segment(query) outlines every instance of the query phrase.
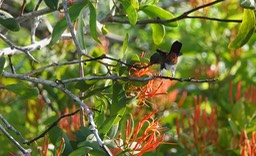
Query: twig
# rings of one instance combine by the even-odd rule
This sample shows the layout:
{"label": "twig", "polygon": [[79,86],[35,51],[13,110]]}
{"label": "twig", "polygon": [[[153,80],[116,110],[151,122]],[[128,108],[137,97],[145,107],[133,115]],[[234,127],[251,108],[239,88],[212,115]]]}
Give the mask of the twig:
{"label": "twig", "polygon": [[22,136],[20,132],[16,130],[13,126],[11,126],[7,120],[0,114],[0,118],[4,124],[5,124],[7,128],[11,130],[18,136],[19,136],[23,143],[26,142],[25,138]]}
{"label": "twig", "polygon": [[[24,53],[24,50],[32,52],[40,49],[43,47],[46,47],[50,42],[51,38],[49,37],[46,38],[38,42],[36,42],[33,44],[27,46],[21,47],[16,48],[12,46],[16,46],[13,44],[9,44],[7,43],[10,47],[2,49],[1,51],[0,49],[0,56],[5,55],[12,55]],[[1,39],[3,36],[1,33],[0,35]],[[10,40],[4,40],[8,42]]]}
{"label": "twig", "polygon": [[[157,18],[153,19],[140,20],[135,24],[144,24],[157,23],[161,24],[174,22],[187,18],[196,18],[208,20],[223,22],[232,22],[241,23],[242,21],[242,20],[224,19],[214,18],[210,17],[198,16],[187,16],[190,14],[198,10],[215,4],[221,2],[225,0],[217,0],[212,2],[211,2],[197,7],[185,12],[179,16],[178,16],[174,18],[165,20]],[[103,19],[99,22],[104,23],[108,22],[115,23],[113,22],[118,23],[128,24],[130,23],[129,20],[125,20],[111,16],[108,15]]]}
{"label": "twig", "polygon": [[75,82],[80,81],[97,80],[108,80],[106,79],[115,80],[132,81],[142,82],[146,82],[155,79],[168,79],[173,81],[186,82],[203,83],[207,82],[209,83],[217,81],[218,79],[215,78],[211,79],[206,79],[200,80],[192,78],[179,78],[164,76],[158,76],[140,77],[129,77],[113,75],[109,75],[111,76],[93,76],[81,78],[81,77],[74,78],[63,80],[61,80],[64,84],[67,83]]}
{"label": "twig", "polygon": [[[24,75],[18,74],[14,74],[7,72],[4,71],[2,74],[3,77],[10,78],[14,78],[16,79],[29,81],[37,84],[41,84],[48,85],[50,86],[58,89],[65,93],[65,94],[69,96],[81,106],[84,108],[87,114],[88,119],[91,125],[91,130],[93,133],[97,141],[102,148],[106,151],[108,151],[107,147],[105,146],[103,141],[101,139],[98,133],[98,130],[93,118],[93,113],[88,105],[86,104],[78,97],[67,89],[62,86],[63,85],[58,85],[58,84],[52,81],[46,80],[42,80],[37,78],[31,77]],[[112,154],[110,153],[106,153],[111,156]]]}
{"label": "twig", "polygon": [[[9,45],[11,49],[16,49],[24,53],[32,60],[36,62],[38,62],[30,53],[28,49],[26,48],[21,47],[17,46],[14,44],[9,40],[2,34],[0,32],[0,38],[2,38],[2,40],[3,40]],[[0,50],[0,54],[1,56],[1,52]]]}
{"label": "twig", "polygon": [[24,155],[29,156],[30,156],[30,152],[22,147],[19,143],[19,142],[14,139],[4,128],[0,123],[0,129],[4,134],[4,135],[8,137],[8,139],[10,139],[18,148]]}
{"label": "twig", "polygon": [[[8,139],[10,139],[18,148],[24,155],[30,156],[30,154],[29,150],[24,149],[17,140],[16,140],[6,131],[4,127],[0,124],[0,129],[4,134],[4,135],[8,137]],[[7,127],[9,129],[16,133],[21,139],[24,143],[25,141],[25,140],[22,136],[20,132],[19,132],[7,122],[7,121],[0,113],[0,118]]]}
{"label": "twig", "polygon": [[[78,41],[76,36],[75,35],[73,26],[68,12],[68,5],[66,0],[62,0],[64,12],[66,19],[71,35],[76,47],[78,55],[78,60],[80,61],[79,64],[79,71],[80,77],[84,77],[84,68],[82,62],[81,63],[83,53],[82,49]],[[82,126],[85,127],[84,111],[80,111],[80,121]],[[84,95],[84,94],[81,90],[80,92],[80,97],[83,97]],[[92,57],[84,53],[84,55],[90,58]],[[81,109],[83,110],[82,106]]]}
{"label": "twig", "polygon": [[15,74],[16,72],[14,66],[12,62],[12,55],[8,55],[9,63],[12,73]]}
{"label": "twig", "polygon": [[79,112],[80,111],[79,109],[74,112],[67,114],[63,115],[60,117],[54,122],[43,132],[38,136],[28,141],[24,142],[24,144],[30,145],[30,144],[43,137],[53,128],[58,124],[60,120],[66,117],[72,116]]}

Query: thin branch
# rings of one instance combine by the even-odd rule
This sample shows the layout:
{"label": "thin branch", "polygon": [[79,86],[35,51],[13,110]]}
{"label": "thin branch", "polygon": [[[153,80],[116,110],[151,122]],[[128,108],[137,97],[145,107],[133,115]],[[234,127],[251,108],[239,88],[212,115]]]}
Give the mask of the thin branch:
{"label": "thin branch", "polygon": [[21,133],[12,126],[11,126],[7,120],[0,114],[0,118],[4,124],[5,124],[7,128],[11,130],[18,136],[19,136],[23,143],[27,141],[25,139],[21,134]]}
{"label": "thin branch", "polygon": [[218,79],[215,78],[211,79],[206,79],[200,80],[192,78],[179,78],[164,76],[158,76],[140,77],[129,77],[123,76],[112,75],[108,76],[93,76],[81,78],[81,77],[74,78],[63,80],[61,80],[63,84],[68,83],[80,81],[97,80],[109,80],[107,79],[114,80],[132,81],[143,82],[145,82],[156,79],[168,79],[173,81],[186,82],[203,83],[207,82],[209,83],[217,81]]}
{"label": "thin branch", "polygon": [[[16,21],[20,23],[32,18],[43,15],[53,12],[58,11],[62,9],[63,9],[63,7],[61,3],[59,7],[59,8],[55,10],[51,9],[47,7],[47,8],[31,12],[24,14],[23,15],[16,18]],[[81,3],[81,1],[74,1],[76,2],[71,2],[67,5],[71,6],[78,3]]]}
{"label": "thin branch", "polygon": [[[13,142],[24,155],[30,156],[30,154],[29,150],[24,149],[17,140],[16,140],[6,131],[4,127],[0,124],[0,129],[4,134],[9,139]],[[19,132],[7,122],[7,121],[0,113],[0,118],[7,127],[9,129],[16,133],[22,140],[24,142],[25,140],[22,136],[20,132]]]}
{"label": "thin branch", "polygon": [[[217,3],[224,1],[225,0],[217,0],[212,2],[211,2],[197,7],[187,11],[181,14],[181,15],[174,18],[165,20],[157,18],[153,19],[140,20],[135,24],[142,24],[157,23],[161,24],[174,22],[187,18],[197,18],[202,19],[215,21],[222,22],[233,22],[240,23],[241,21],[242,20],[224,19],[214,18],[210,17],[198,16],[187,16],[190,14],[194,12],[203,8],[208,7]],[[115,23],[119,23],[128,24],[130,23],[129,20],[126,20],[118,18],[111,16],[108,15],[103,19],[99,22],[104,23],[108,22]]]}
{"label": "thin branch", "polygon": [[79,112],[80,111],[79,109],[74,112],[67,114],[63,115],[60,117],[54,122],[43,132],[38,136],[28,141],[24,142],[24,144],[30,145],[32,143],[45,136],[50,130],[56,126],[57,126],[57,125],[61,119],[71,116],[72,116]]}
{"label": "thin branch", "polygon": [[[3,40],[9,45],[11,49],[16,49],[24,53],[32,60],[36,62],[38,62],[30,53],[28,49],[26,48],[21,47],[17,46],[14,44],[9,40],[2,34],[0,32],[0,38],[2,38],[2,40]],[[1,56],[1,52],[0,50],[0,54]]]}
{"label": "thin branch", "polygon": [[[104,143],[101,139],[98,133],[98,130],[96,125],[94,121],[93,114],[93,113],[88,105],[86,104],[78,97],[67,89],[61,85],[58,85],[56,82],[47,80],[42,80],[37,78],[31,77],[24,75],[18,74],[14,74],[7,72],[4,71],[2,74],[3,77],[10,78],[14,78],[16,79],[29,81],[38,84],[42,84],[50,86],[56,88],[65,93],[65,94],[69,96],[81,106],[84,108],[87,114],[87,116],[91,126],[91,130],[93,133],[97,141],[101,147],[103,147],[104,150],[108,150]],[[113,155],[110,153],[106,153],[111,156]]]}
{"label": "thin branch", "polygon": [[12,72],[14,75],[16,72],[14,66],[12,62],[12,55],[8,55],[9,64]]}
{"label": "thin branch", "polygon": [[30,152],[22,147],[19,143],[19,142],[14,139],[4,128],[0,123],[0,130],[5,134],[3,135],[7,136],[7,138],[11,140],[18,148],[24,155],[30,156]]}

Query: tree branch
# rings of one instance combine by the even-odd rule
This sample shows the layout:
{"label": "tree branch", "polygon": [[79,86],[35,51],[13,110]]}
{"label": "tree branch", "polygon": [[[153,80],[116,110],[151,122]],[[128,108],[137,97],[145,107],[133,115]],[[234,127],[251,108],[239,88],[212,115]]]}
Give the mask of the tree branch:
{"label": "tree branch", "polygon": [[[156,23],[161,24],[174,22],[187,18],[197,18],[202,19],[215,21],[222,22],[232,22],[241,23],[242,20],[224,19],[214,18],[210,17],[198,16],[187,16],[190,14],[198,10],[203,8],[208,7],[217,3],[224,1],[225,0],[217,0],[212,2],[211,2],[197,7],[183,13],[181,15],[174,18],[165,20],[157,18],[153,19],[140,20],[135,24],[145,24]],[[125,20],[112,16],[107,15],[104,19],[103,19],[99,22],[104,23],[108,22],[113,23],[119,23],[128,24],[130,23],[129,20]]]}
{"label": "tree branch", "polygon": [[[53,81],[46,80],[42,80],[37,78],[31,77],[24,75],[18,74],[14,74],[7,72],[4,71],[2,74],[3,77],[10,78],[14,78],[16,79],[29,81],[38,84],[42,84],[50,86],[58,89],[63,92],[67,95],[69,96],[81,106],[83,107],[87,114],[88,119],[91,125],[91,130],[93,133],[96,139],[99,144],[105,151],[109,151],[109,149],[105,146],[103,141],[101,139],[98,133],[98,130],[93,118],[93,113],[88,105],[86,104],[78,97],[67,89],[61,85]],[[111,156],[113,155],[110,153],[106,153]]]}
{"label": "tree branch", "polygon": [[132,81],[143,82],[145,82],[156,79],[168,79],[173,81],[186,82],[203,83],[207,82],[209,83],[217,81],[218,79],[215,78],[211,79],[206,79],[200,80],[192,78],[179,78],[164,76],[158,76],[140,77],[129,77],[113,75],[109,75],[111,76],[93,76],[81,78],[81,77],[74,78],[63,80],[61,80],[63,84],[68,83],[80,81],[97,80],[109,80],[107,79],[114,80]]}

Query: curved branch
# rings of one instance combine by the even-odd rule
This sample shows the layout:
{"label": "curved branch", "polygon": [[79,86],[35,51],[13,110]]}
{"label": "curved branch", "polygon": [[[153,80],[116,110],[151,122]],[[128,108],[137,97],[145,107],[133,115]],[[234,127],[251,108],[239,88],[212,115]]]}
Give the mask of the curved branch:
{"label": "curved branch", "polygon": [[[181,15],[174,18],[165,20],[157,18],[153,19],[140,20],[135,24],[146,24],[155,23],[162,24],[166,23],[175,22],[183,19],[190,18],[196,18],[208,20],[222,22],[232,22],[241,23],[241,20],[227,19],[222,19],[209,17],[199,16],[187,16],[190,14],[198,10],[203,8],[208,7],[217,3],[224,1],[225,0],[217,0],[212,2],[211,2],[197,7],[187,11],[181,14]],[[113,23],[119,23],[128,24],[130,23],[129,20],[125,20],[111,16],[106,16],[106,18],[102,19],[101,22],[102,23],[108,22]]]}

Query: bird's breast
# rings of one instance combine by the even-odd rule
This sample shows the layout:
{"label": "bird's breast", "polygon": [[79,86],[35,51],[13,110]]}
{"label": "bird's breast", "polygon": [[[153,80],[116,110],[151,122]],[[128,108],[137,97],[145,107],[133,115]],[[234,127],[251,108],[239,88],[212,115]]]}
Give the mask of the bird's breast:
{"label": "bird's breast", "polygon": [[171,65],[173,65],[177,64],[178,60],[178,58],[177,54],[173,53],[169,53],[166,59],[166,62]]}

